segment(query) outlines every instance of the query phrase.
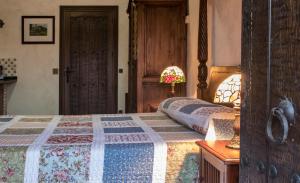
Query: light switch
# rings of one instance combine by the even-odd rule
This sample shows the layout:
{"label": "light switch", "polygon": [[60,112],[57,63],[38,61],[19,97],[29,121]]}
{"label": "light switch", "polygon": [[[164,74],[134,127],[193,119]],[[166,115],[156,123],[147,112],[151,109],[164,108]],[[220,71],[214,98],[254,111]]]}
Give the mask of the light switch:
{"label": "light switch", "polygon": [[58,75],[59,72],[58,68],[53,68],[52,71],[53,75]]}

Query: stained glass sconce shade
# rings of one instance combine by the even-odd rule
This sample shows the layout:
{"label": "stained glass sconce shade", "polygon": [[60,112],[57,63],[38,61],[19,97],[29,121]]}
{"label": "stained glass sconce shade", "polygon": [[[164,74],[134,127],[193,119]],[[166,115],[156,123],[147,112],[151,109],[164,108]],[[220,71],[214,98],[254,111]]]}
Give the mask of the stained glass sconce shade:
{"label": "stained glass sconce shade", "polygon": [[174,97],[175,94],[175,84],[177,83],[181,83],[186,82],[185,76],[183,70],[176,66],[170,66],[163,70],[160,77],[160,83],[164,83],[171,84],[172,88],[172,90],[171,92]]}
{"label": "stained glass sconce shade", "polygon": [[240,99],[241,81],[241,74],[233,74],[222,82],[219,86],[215,94],[214,103],[232,103],[235,105],[240,105]]}

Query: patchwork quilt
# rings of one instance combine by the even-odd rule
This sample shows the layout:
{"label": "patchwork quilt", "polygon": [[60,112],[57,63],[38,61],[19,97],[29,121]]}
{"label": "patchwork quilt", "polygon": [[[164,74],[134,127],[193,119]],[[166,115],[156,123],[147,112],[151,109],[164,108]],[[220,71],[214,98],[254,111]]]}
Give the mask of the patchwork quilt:
{"label": "patchwork quilt", "polygon": [[27,183],[46,182],[68,182],[77,183],[92,182],[111,182],[115,183],[128,182],[142,183],[153,182],[157,183],[164,182],[198,182],[199,148],[195,143],[196,140],[205,139],[204,135],[197,133],[174,121],[164,114],[158,113],[131,114],[68,116],[6,116],[0,117],[0,182],[10,182],[14,183],[23,182]]}
{"label": "patchwork quilt", "polygon": [[213,104],[203,100],[199,99],[184,97],[172,97],[174,98],[169,98],[165,100],[160,104],[159,109],[160,110],[166,113],[174,119],[179,122],[198,132],[203,134],[207,134],[210,126],[210,122],[214,119],[215,120],[221,120],[228,121],[231,123],[233,123],[235,119],[235,115],[236,111],[232,108],[226,107],[221,105]]}

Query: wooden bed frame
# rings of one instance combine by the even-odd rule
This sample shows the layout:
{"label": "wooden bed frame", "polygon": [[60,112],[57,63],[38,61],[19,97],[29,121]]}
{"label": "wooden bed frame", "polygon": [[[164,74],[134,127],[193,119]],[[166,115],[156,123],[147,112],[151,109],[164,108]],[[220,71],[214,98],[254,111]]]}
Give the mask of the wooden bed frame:
{"label": "wooden bed frame", "polygon": [[207,26],[207,0],[200,0],[199,22],[198,43],[198,58],[199,62],[198,71],[198,80],[199,82],[197,86],[198,90],[197,92],[198,98],[203,99],[210,102],[213,102],[214,96],[218,86],[219,86],[221,82],[225,80],[226,78],[235,73],[240,73],[240,67],[238,66],[223,66],[219,67],[213,66],[210,68],[210,72],[209,83],[207,82],[208,76],[208,69],[207,65],[208,55],[208,46],[207,31],[208,33]]}

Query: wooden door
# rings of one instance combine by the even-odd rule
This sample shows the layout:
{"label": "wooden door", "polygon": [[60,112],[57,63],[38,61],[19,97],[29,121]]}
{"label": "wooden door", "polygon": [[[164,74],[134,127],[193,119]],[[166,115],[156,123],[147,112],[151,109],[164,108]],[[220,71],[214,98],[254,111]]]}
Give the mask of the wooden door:
{"label": "wooden door", "polygon": [[118,17],[118,7],[61,7],[61,50],[60,67],[60,114],[90,114],[117,113],[117,55],[118,51],[117,47]]}
{"label": "wooden door", "polygon": [[[186,10],[186,1],[182,0],[159,0],[157,1],[143,0],[136,1],[137,17],[137,82],[137,112],[149,112],[150,108],[149,109],[150,104],[154,105],[158,105],[163,99],[167,98],[167,95],[170,90],[170,85],[166,85],[159,83],[160,74],[167,66],[175,65],[186,71],[186,26],[185,22]],[[185,84],[179,84],[176,88],[176,96],[184,96],[186,91]]]}
{"label": "wooden door", "polygon": [[[290,126],[286,142],[282,144],[277,144],[269,140],[266,135],[266,127],[272,108],[277,106],[281,99],[286,96],[292,99],[295,105],[295,109],[299,112],[300,102],[300,51],[300,21],[299,17],[300,7],[300,1],[272,0],[255,1],[251,0],[243,0],[243,23],[242,64],[243,82],[241,125],[241,153],[240,182],[251,182],[255,183],[266,182],[282,183],[287,182],[296,182],[296,178],[300,173],[300,123],[299,116],[296,116],[296,125]],[[282,139],[282,128],[278,120],[274,116],[273,123],[273,130],[275,138]]]}

